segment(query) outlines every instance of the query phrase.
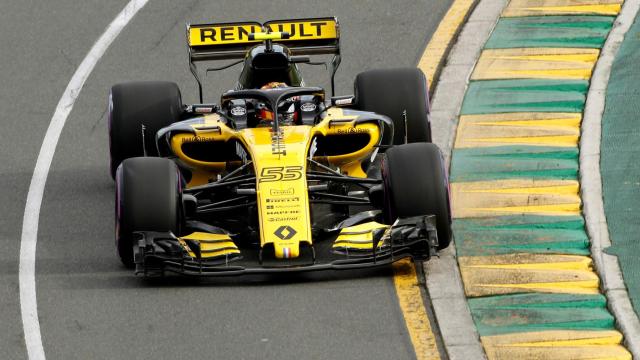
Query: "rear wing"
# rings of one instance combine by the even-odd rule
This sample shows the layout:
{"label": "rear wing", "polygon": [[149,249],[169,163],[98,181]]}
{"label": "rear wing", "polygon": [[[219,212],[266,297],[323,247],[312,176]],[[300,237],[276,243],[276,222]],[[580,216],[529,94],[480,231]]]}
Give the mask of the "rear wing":
{"label": "rear wing", "polygon": [[298,19],[269,21],[263,24],[255,22],[204,24],[187,24],[187,40],[189,48],[189,57],[191,62],[211,60],[242,59],[250,48],[260,43],[262,41],[249,39],[249,33],[266,32],[288,32],[290,36],[288,39],[283,39],[276,41],[284,44],[291,50],[293,55],[339,54],[339,25],[336,18],[313,18],[309,19]]}
{"label": "rear wing", "polygon": [[261,32],[287,32],[290,37],[273,41],[287,46],[293,55],[334,55],[332,62],[331,79],[332,91],[334,87],[334,77],[341,60],[339,43],[340,33],[339,23],[335,17],[326,17],[324,18],[313,18],[269,21],[262,24],[258,22],[244,22],[201,24],[187,24],[186,34],[188,46],[190,69],[198,84],[200,93],[200,99],[202,103],[202,84],[198,75],[195,63],[201,61],[209,61],[235,59],[242,59],[252,47],[261,43],[263,41],[250,39],[250,34]]}

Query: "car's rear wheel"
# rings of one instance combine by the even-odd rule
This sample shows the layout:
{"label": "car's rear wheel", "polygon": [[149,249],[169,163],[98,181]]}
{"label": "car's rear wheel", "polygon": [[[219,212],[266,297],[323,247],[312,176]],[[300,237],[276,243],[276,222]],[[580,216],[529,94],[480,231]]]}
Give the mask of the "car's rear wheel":
{"label": "car's rear wheel", "polygon": [[128,267],[134,267],[133,248],[135,231],[171,232],[177,235],[181,227],[181,195],[182,187],[179,170],[174,162],[165,158],[137,157],[124,160],[117,170],[116,177],[115,222],[115,236],[117,252],[123,264]]}
{"label": "car's rear wheel", "polygon": [[[132,82],[114,85],[111,89],[109,97],[109,121],[110,171],[114,179],[117,167],[125,159],[144,155],[145,151],[148,156],[158,156],[155,137],[158,130],[179,120],[183,109],[180,91],[177,84],[170,82],[150,81],[148,82]],[[143,143],[143,126],[145,137]]]}
{"label": "car's rear wheel", "polygon": [[[392,120],[394,125],[393,145],[417,142],[431,142],[431,137],[429,97],[426,77],[422,71],[416,68],[397,68],[395,69],[382,69],[366,71],[358,74],[355,80],[355,91],[357,107],[361,110],[370,111],[387,116]],[[387,144],[391,144],[388,140],[391,132],[387,129],[384,134],[383,141]]]}
{"label": "car's rear wheel", "polygon": [[439,249],[447,248],[452,237],[448,181],[441,152],[435,144],[427,143],[415,143],[395,146],[386,151],[382,172],[384,187],[384,212],[386,220],[391,223],[397,219],[423,215],[435,215],[436,219],[439,244]]}

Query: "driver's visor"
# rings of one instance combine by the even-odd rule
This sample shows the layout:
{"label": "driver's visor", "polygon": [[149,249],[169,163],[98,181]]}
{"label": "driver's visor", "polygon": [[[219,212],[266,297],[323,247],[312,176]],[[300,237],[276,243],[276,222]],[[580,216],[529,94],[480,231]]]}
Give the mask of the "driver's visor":
{"label": "driver's visor", "polygon": [[264,109],[260,109],[260,117],[262,120],[266,120],[273,121],[274,119],[274,112],[263,108]]}

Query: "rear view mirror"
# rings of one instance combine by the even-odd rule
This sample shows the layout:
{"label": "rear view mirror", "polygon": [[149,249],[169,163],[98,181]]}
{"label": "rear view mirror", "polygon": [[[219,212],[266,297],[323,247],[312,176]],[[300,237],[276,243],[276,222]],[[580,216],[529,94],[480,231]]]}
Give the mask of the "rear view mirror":
{"label": "rear view mirror", "polygon": [[331,105],[340,107],[341,106],[347,106],[354,105],[355,103],[355,96],[353,95],[344,95],[342,96],[335,96],[331,97]]}

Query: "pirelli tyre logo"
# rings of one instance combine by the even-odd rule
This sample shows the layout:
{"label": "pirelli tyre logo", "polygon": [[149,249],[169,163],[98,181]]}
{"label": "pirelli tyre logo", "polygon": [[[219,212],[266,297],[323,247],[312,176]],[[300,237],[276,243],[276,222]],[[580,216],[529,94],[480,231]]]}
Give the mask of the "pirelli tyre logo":
{"label": "pirelli tyre logo", "polygon": [[289,39],[277,40],[280,41],[295,41],[324,40],[337,39],[339,34],[337,24],[334,19],[326,18],[328,19],[316,19],[285,21],[268,22],[263,25],[256,22],[222,24],[192,25],[189,28],[189,46],[195,47],[200,46],[232,45],[237,44],[257,43],[260,40],[249,40],[249,34],[263,31],[280,32],[287,32],[291,35]]}

